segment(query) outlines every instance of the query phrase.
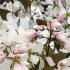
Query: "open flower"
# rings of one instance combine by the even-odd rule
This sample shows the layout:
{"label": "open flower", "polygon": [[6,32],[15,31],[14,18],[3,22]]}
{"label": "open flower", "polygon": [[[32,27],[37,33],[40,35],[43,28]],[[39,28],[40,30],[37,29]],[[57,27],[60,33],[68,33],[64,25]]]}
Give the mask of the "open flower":
{"label": "open flower", "polygon": [[14,58],[12,59],[16,59],[12,62],[14,62],[14,65],[13,70],[29,70],[28,66],[30,65],[28,61],[27,63],[28,59],[28,55],[29,54],[26,53],[22,54],[14,55]]}
{"label": "open flower", "polygon": [[70,63],[70,57],[69,57],[65,59],[64,59],[60,61],[59,60],[57,67],[58,65],[58,70],[70,70],[70,66],[69,68],[70,64],[69,61]]}

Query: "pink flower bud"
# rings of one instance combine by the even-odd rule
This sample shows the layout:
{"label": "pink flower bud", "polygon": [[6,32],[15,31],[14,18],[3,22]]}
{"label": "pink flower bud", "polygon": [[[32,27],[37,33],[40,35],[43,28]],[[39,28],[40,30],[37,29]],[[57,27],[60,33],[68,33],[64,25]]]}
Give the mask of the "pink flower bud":
{"label": "pink flower bud", "polygon": [[37,37],[37,34],[35,30],[28,30],[26,33],[26,37],[31,40]]}
{"label": "pink flower bud", "polygon": [[27,50],[28,49],[24,46],[22,47],[18,47],[13,49],[13,53],[16,54],[22,54],[26,52]]}
{"label": "pink flower bud", "polygon": [[5,57],[5,55],[1,50],[0,52],[0,63],[2,63]]}

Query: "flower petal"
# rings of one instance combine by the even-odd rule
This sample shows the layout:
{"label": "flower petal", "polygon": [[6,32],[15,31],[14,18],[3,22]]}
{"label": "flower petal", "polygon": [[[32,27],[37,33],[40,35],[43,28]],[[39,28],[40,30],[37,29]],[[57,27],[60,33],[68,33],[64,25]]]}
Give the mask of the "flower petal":
{"label": "flower petal", "polygon": [[32,62],[35,64],[37,64],[39,60],[39,57],[35,55],[31,55],[30,60]]}

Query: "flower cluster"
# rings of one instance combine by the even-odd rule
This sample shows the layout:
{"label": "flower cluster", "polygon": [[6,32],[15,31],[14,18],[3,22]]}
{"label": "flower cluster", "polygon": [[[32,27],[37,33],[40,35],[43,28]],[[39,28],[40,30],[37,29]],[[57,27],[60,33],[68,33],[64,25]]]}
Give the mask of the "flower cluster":
{"label": "flower cluster", "polygon": [[[32,68],[34,68],[36,70],[41,70],[43,69],[45,65],[45,60],[48,64],[48,65],[52,67],[56,65],[52,59],[49,55],[49,49],[53,50],[53,53],[56,54],[59,52],[66,53],[70,53],[70,8],[65,0],[24,0],[20,1],[18,0],[14,0],[12,1],[1,1],[0,8],[1,9],[9,12],[7,13],[6,14],[6,19],[2,18],[2,16],[0,16],[0,64],[0,69],[3,70],[28,70]],[[65,59],[60,61],[59,62],[57,65],[57,70],[69,70],[70,68],[70,57],[69,57]],[[2,66],[6,65],[6,69]]]}

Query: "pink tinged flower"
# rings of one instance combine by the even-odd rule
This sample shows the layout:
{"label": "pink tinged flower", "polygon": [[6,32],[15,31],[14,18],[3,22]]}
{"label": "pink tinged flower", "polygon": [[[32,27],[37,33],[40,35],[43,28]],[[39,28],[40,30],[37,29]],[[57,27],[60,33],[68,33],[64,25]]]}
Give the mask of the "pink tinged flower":
{"label": "pink tinged flower", "polygon": [[34,29],[39,30],[44,30],[44,26],[36,25],[34,25]]}
{"label": "pink tinged flower", "polygon": [[57,39],[61,41],[66,42],[67,39],[65,35],[59,32],[53,32],[53,34]]}
{"label": "pink tinged flower", "polygon": [[19,63],[15,64],[14,69],[15,70],[29,70],[28,67],[22,64],[17,64]]}
{"label": "pink tinged flower", "polygon": [[0,63],[2,63],[5,57],[5,55],[1,50],[0,52]]}
{"label": "pink tinged flower", "polygon": [[22,54],[26,52],[27,50],[28,49],[24,46],[22,47],[18,47],[13,49],[13,53],[16,54]]}
{"label": "pink tinged flower", "polygon": [[65,17],[65,16],[66,15],[62,14],[58,16],[57,20],[59,21],[63,21]]}
{"label": "pink tinged flower", "polygon": [[27,30],[25,34],[27,38],[31,40],[37,37],[37,32],[34,30],[28,30],[28,32]]}
{"label": "pink tinged flower", "polygon": [[61,26],[60,21],[59,23],[57,19],[54,19],[51,21],[51,25],[52,29],[57,28]]}

